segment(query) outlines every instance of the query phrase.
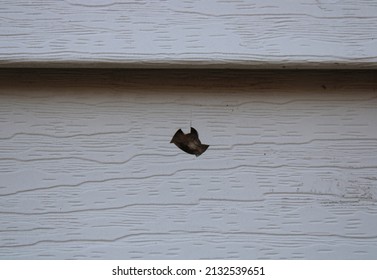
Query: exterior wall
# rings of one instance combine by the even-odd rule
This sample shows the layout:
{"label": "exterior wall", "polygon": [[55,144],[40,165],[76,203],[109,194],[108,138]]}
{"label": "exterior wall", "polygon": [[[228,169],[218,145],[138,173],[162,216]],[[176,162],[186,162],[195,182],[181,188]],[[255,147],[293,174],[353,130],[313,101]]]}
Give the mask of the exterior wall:
{"label": "exterior wall", "polygon": [[[189,71],[37,70],[1,70],[0,78],[0,259],[174,259],[220,258],[233,259],[377,259],[377,81],[375,72],[306,72]],[[211,146],[200,158],[187,154],[168,142],[179,127],[188,132],[190,124],[197,129],[202,142]]]}

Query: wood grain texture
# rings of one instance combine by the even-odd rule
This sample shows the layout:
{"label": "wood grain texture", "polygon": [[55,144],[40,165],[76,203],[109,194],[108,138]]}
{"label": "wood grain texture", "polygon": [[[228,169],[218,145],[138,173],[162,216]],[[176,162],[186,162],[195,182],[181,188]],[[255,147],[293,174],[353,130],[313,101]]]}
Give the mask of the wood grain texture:
{"label": "wood grain texture", "polygon": [[19,0],[2,0],[0,12],[0,66],[5,67],[52,67],[161,67],[267,68],[377,68],[377,2],[372,0],[346,0],[342,1],[322,0],[281,1],[277,0],[249,1],[245,0],[233,1],[213,0],[209,1],[189,0],[185,1],[161,0],[136,1],[128,0],[67,0],[63,1],[43,0],[39,1]]}
{"label": "wood grain texture", "polygon": [[[216,71],[197,71],[31,70],[0,70],[0,259],[193,259],[208,258],[247,259],[377,259],[377,85],[376,72],[325,72],[289,71],[284,72]],[[169,141],[178,128],[189,131],[190,123],[197,129],[203,142],[211,145],[201,157],[185,154]]]}

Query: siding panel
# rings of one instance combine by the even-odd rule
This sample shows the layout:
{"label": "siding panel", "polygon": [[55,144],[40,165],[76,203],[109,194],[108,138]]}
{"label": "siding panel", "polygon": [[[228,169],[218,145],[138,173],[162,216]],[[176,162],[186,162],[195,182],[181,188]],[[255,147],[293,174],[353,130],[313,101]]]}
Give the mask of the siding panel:
{"label": "siding panel", "polygon": [[0,66],[53,67],[161,67],[268,68],[377,68],[377,2],[372,0],[345,0],[341,1],[323,0],[280,1],[276,0],[250,1],[245,0],[231,1],[215,0],[207,1],[189,0],[185,1],[161,0],[138,1],[126,0],[76,0],[56,1],[2,0],[0,15]]}
{"label": "siding panel", "polygon": [[[375,259],[377,250],[377,176],[377,98],[375,72],[307,72],[191,71],[35,70],[1,70],[0,80],[0,258],[25,259],[85,259],[142,258],[159,259],[172,258],[349,259]],[[168,142],[179,127],[188,132],[190,124],[198,130],[202,142],[211,146],[200,158],[186,154]]]}

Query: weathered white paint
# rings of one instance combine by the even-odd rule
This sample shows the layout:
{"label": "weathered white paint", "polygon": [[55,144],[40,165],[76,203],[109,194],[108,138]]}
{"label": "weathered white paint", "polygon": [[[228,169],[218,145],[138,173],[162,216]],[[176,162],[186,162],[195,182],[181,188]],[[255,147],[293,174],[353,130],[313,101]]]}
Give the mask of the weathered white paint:
{"label": "weathered white paint", "polygon": [[[310,72],[176,71],[10,70],[0,73],[0,259],[7,259],[94,259],[133,258],[164,259],[168,258],[319,259],[377,259],[377,80],[374,72]],[[203,155],[197,158],[181,151],[168,141],[179,127],[187,132],[191,123],[198,130],[202,141],[211,145]]]}
{"label": "weathered white paint", "polygon": [[246,0],[231,1],[215,0],[208,1],[190,0],[185,1],[169,0],[165,1],[157,0],[140,1],[128,0],[67,0],[63,1],[47,0],[40,1],[20,0],[2,0],[0,12],[0,66],[49,66],[89,67],[207,67],[264,68],[298,67],[337,68],[377,68],[377,2],[373,0],[309,0],[291,1],[269,0],[250,1]]}

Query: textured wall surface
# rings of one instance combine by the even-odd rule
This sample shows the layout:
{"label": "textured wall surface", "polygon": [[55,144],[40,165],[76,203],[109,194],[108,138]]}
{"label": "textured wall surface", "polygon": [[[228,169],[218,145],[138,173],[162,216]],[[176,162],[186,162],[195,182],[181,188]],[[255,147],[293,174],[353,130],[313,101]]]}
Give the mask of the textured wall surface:
{"label": "textured wall surface", "polygon": [[173,0],[69,0],[62,1],[49,0],[2,0],[0,12],[0,66],[61,66],[80,67],[84,66],[107,67],[188,67],[245,67],[262,68],[301,67],[336,68],[347,67],[358,68],[377,67],[377,2],[373,0],[303,0],[297,1],[263,0],[252,1],[244,0],[233,1],[213,0],[208,1],[192,0],[181,1]]}
{"label": "textured wall surface", "polygon": [[[186,258],[301,259],[377,259],[377,81],[375,72],[305,72],[184,71],[38,70],[2,70],[0,74],[0,259],[117,259],[132,258],[147,259]],[[211,146],[200,158],[187,154],[169,142],[177,129],[189,130],[190,124],[198,130],[202,142]]]}

